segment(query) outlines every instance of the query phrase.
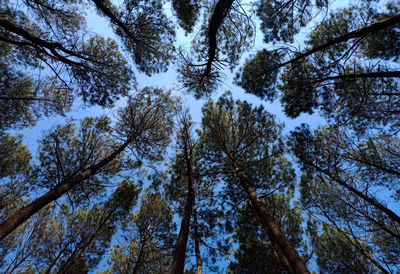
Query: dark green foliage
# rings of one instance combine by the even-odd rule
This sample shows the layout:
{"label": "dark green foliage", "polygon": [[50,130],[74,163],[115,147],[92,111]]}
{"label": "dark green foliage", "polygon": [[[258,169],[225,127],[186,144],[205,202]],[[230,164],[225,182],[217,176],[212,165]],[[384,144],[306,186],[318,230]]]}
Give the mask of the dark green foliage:
{"label": "dark green foliage", "polygon": [[314,3],[310,0],[288,0],[282,1],[276,0],[270,1],[264,0],[260,0],[258,4],[257,14],[261,21],[261,29],[264,35],[265,42],[274,42],[276,41],[293,42],[293,36],[298,33],[301,28],[307,25],[307,24],[312,18],[312,9],[315,8],[319,9],[326,8],[328,4],[328,0],[318,0]]}
{"label": "dark green foliage", "polygon": [[42,115],[59,114],[64,114],[71,107],[72,98],[67,89],[62,87],[57,79],[49,77],[44,77],[38,81],[22,69],[20,64],[30,65],[36,68],[38,64],[35,62],[34,58],[24,56],[24,52],[14,46],[0,41],[0,123],[0,129],[3,130],[9,128],[20,128],[33,125]]}
{"label": "dark green foliage", "polygon": [[172,213],[168,203],[157,194],[146,192],[142,198],[140,209],[136,212],[130,213],[129,221],[124,227],[124,242],[116,245],[110,250],[110,258],[109,263],[111,267],[103,273],[119,273],[123,274],[128,273],[167,273],[172,259],[173,241],[175,237],[172,232],[175,228],[172,218]]}
{"label": "dark green foliage", "polygon": [[205,98],[209,96],[216,90],[220,83],[223,76],[221,71],[227,64],[232,71],[237,65],[243,53],[251,48],[251,45],[254,41],[255,25],[251,18],[253,12],[252,9],[246,7],[239,1],[225,0],[221,0],[214,3],[213,1],[204,1],[202,6],[204,14],[204,19],[199,31],[198,38],[193,40],[192,49],[189,53],[181,54],[183,60],[179,60],[178,79],[182,84],[185,91],[192,94],[197,98]]}
{"label": "dark green foliage", "polygon": [[[2,267],[25,273],[31,268],[37,269],[43,272],[47,271],[51,272],[58,271],[64,273],[86,273],[91,269],[96,267],[109,245],[112,237],[115,233],[118,226],[124,221],[133,205],[135,204],[138,196],[138,190],[135,184],[128,181],[123,181],[118,187],[111,197],[105,202],[93,205],[92,208],[82,207],[74,212],[70,212],[69,206],[63,205],[58,210],[56,216],[49,214],[51,209],[54,210],[52,206],[42,209],[38,215],[12,234],[20,243],[13,247],[17,256],[17,260],[8,260],[9,265]],[[9,243],[11,238],[7,238],[6,243]],[[27,237],[25,240],[23,236],[24,232]]]}
{"label": "dark green foliage", "polygon": [[[202,128],[200,136],[204,151],[205,151],[204,160],[210,170],[214,170],[215,173],[220,172],[224,173],[229,178],[227,181],[231,187],[235,187],[232,171],[231,162],[234,162],[239,168],[245,172],[254,183],[254,188],[265,187],[270,190],[290,185],[293,178],[293,171],[290,167],[290,165],[283,155],[284,151],[282,142],[280,138],[280,132],[281,126],[274,121],[274,116],[265,111],[262,106],[254,107],[246,101],[234,100],[230,94],[226,93],[216,102],[210,100],[203,108]],[[233,191],[237,194],[243,191]],[[275,169],[281,171],[275,173]]]}
{"label": "dark green foliage", "polygon": [[[39,150],[40,170],[36,185],[42,187],[51,188],[60,183],[64,180],[84,171],[89,167],[111,154],[118,144],[110,135],[112,131],[109,118],[103,116],[98,118],[86,118],[81,121],[79,131],[74,123],[70,123],[64,126],[58,126],[42,139]],[[80,201],[103,189],[102,184],[106,184],[112,175],[119,172],[123,163],[121,155],[99,173],[74,190],[76,190],[68,196],[74,200]]]}
{"label": "dark green foliage", "polygon": [[129,147],[139,161],[148,160],[153,161],[162,160],[165,149],[171,140],[171,135],[174,128],[174,117],[181,107],[179,98],[172,96],[170,92],[165,92],[161,89],[146,87],[129,97],[126,107],[120,109],[117,113],[117,122],[114,130],[124,139],[133,139]]}
{"label": "dark green foliage", "polygon": [[347,238],[343,235],[344,231],[339,231],[331,227],[324,222],[322,228],[322,233],[320,234],[315,242],[315,247],[317,258],[317,263],[321,272],[326,273],[367,273],[378,270],[374,266],[369,263],[366,258],[361,255],[355,246],[350,243]]}
{"label": "dark green foliage", "polygon": [[139,70],[144,72],[149,75],[154,73],[165,72],[173,59],[175,32],[171,23],[163,11],[163,1],[145,0],[125,1],[118,13],[119,18],[127,29],[123,29],[119,26],[115,26],[115,32],[121,39],[126,49],[132,56],[135,63]]}
{"label": "dark green foliage", "polygon": [[[336,252],[336,262],[347,260],[346,250],[355,248],[360,255],[353,255],[357,258],[362,258],[381,270],[385,269],[398,268],[399,261],[393,258],[393,254],[398,254],[398,249],[384,240],[390,238],[392,243],[398,243],[400,238],[397,227],[400,219],[391,209],[390,205],[378,195],[380,191],[385,191],[387,197],[398,189],[399,174],[396,170],[398,137],[383,135],[364,137],[359,137],[351,135],[342,128],[334,128],[328,127],[317,130],[313,134],[305,126],[292,133],[291,145],[294,152],[307,175],[302,177],[301,190],[303,205],[316,216],[327,222],[338,230],[343,230],[342,235],[346,235],[348,247],[343,247],[343,253]],[[328,253],[322,256],[328,256],[331,251],[320,251]],[[348,265],[348,269],[354,269]],[[328,268],[330,264],[325,263]]]}
{"label": "dark green foliage", "polygon": [[197,0],[172,0],[172,6],[175,11],[177,15],[178,21],[180,26],[188,33],[192,32],[194,26],[197,20],[198,15],[200,7],[200,6]]}
{"label": "dark green foliage", "polygon": [[25,174],[29,171],[30,167],[30,162],[32,157],[31,154],[24,144],[22,144],[22,135],[12,136],[8,134],[0,134],[0,178],[8,176],[17,176],[20,174]]}
{"label": "dark green foliage", "polygon": [[[251,1],[211,0],[125,0],[120,2],[108,0],[5,0],[0,3],[0,175],[0,273],[86,273],[96,271],[103,259],[110,267],[98,273],[169,273],[176,257],[178,225],[185,228],[185,252],[179,258],[185,273],[194,273],[201,262],[204,273],[220,273],[226,265],[228,273],[276,273],[307,272],[307,268],[324,273],[396,273],[400,268],[400,240],[398,203],[400,199],[399,79],[400,9],[398,1],[361,1],[333,9],[338,4],[327,0],[257,0]],[[279,98],[289,118],[318,111],[329,125],[312,130],[306,126],[299,127],[285,140],[281,133],[285,130],[262,106],[255,106],[228,93],[203,105],[201,124],[194,135],[195,126],[185,114],[186,123],[176,126],[176,115],[181,109],[180,100],[162,89],[147,87],[137,90],[132,67],[149,77],[162,71],[174,76],[173,62],[184,90],[198,98],[208,97],[221,86],[230,85],[223,81],[225,67],[238,72],[234,82],[247,92],[272,102]],[[96,109],[98,116],[53,126],[39,142],[38,153],[30,151],[33,135],[26,141],[18,130],[34,125],[44,117],[67,115],[69,111],[92,105],[107,107],[107,111]],[[118,42],[92,32],[92,22],[85,23],[94,11],[108,22]],[[183,29],[190,42],[184,40],[177,61],[175,34]],[[258,25],[262,30],[265,46],[254,42]],[[240,71],[243,53],[251,56]],[[296,167],[304,173],[296,186]],[[289,148],[298,166],[291,166]],[[118,109],[110,109],[119,98]],[[115,118],[99,115],[116,113]],[[146,187],[142,194],[136,185]],[[138,196],[142,203],[135,207]]]}
{"label": "dark green foliage", "polygon": [[241,75],[237,75],[236,80],[238,85],[240,85],[247,92],[253,94],[271,101],[275,100],[276,94],[276,83],[279,70],[279,65],[282,55],[275,51],[268,51],[264,49],[260,51],[249,61],[243,67]]}
{"label": "dark green foliage", "polygon": [[[102,106],[110,106],[121,95],[126,95],[131,85],[131,71],[126,61],[118,50],[117,44],[110,39],[105,39],[96,35],[88,35],[85,30],[85,19],[80,14],[84,9],[80,3],[68,3],[65,7],[56,1],[50,3],[46,1],[34,0],[26,3],[30,15],[34,16],[35,22],[30,21],[23,8],[19,10],[7,2],[3,3],[1,9],[3,16],[1,22],[0,40],[17,48],[17,60],[35,60],[17,65],[25,65],[34,72],[38,73],[47,67],[50,82],[47,86],[63,92],[54,98],[50,96],[50,101],[55,101],[59,104],[66,101],[55,100],[62,98],[65,89],[71,92],[81,95],[84,102],[90,104],[98,104]],[[37,87],[33,87],[33,91],[26,90],[23,94],[17,93],[3,94],[7,96],[32,97],[32,93]],[[44,85],[39,82],[39,86]]]}

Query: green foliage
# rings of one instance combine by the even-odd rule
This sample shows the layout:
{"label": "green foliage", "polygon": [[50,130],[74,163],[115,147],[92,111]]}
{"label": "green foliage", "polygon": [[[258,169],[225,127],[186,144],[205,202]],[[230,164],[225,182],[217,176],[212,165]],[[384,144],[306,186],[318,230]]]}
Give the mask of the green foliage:
{"label": "green foliage", "polygon": [[261,29],[264,35],[264,42],[276,42],[276,41],[293,42],[293,36],[298,33],[301,28],[306,26],[308,22],[313,18],[312,9],[318,9],[327,8],[328,0],[316,1],[314,5],[311,0],[292,0],[284,1],[274,0],[272,1],[260,0],[257,9],[257,14],[261,21]]}
{"label": "green foliage", "polygon": [[172,6],[176,13],[178,20],[180,26],[188,33],[192,32],[194,26],[197,20],[198,15],[200,7],[196,0],[172,0]]}
{"label": "green foliage", "polygon": [[[104,116],[96,118],[89,117],[81,120],[79,130],[74,122],[70,122],[64,126],[58,125],[46,135],[40,142],[39,155],[40,164],[36,186],[47,188],[51,188],[65,180],[85,170],[111,154],[119,143],[110,135],[113,131],[110,126],[110,119]],[[75,188],[68,198],[75,202],[80,202],[87,198],[89,194],[98,193],[104,189],[102,185],[109,181],[112,176],[117,174],[121,169],[123,165],[123,155],[120,155],[98,173],[87,180],[82,184]]]}
{"label": "green foliage", "polygon": [[[118,50],[117,44],[110,39],[105,39],[96,35],[90,35],[85,31],[85,19],[80,13],[84,12],[85,7],[78,3],[72,2],[65,5],[56,1],[47,1],[35,0],[26,2],[26,11],[23,5],[18,9],[7,1],[2,4],[2,28],[0,35],[2,41],[17,48],[16,61],[29,60],[29,62],[18,64],[17,68],[24,67],[38,74],[46,69],[49,81],[45,78],[45,85],[41,79],[38,85],[43,92],[36,91],[35,84],[29,82],[30,77],[20,75],[19,83],[29,88],[25,91],[18,89],[18,85],[14,82],[15,90],[1,92],[7,97],[18,95],[25,98],[33,95],[49,93],[49,88],[54,89],[51,94],[56,93],[57,95],[44,96],[42,102],[48,101],[52,102],[52,108],[59,111],[64,104],[68,110],[72,99],[70,93],[79,94],[85,103],[109,106],[121,95],[127,95],[128,91],[131,86],[132,73],[126,61]],[[34,19],[34,23],[29,19],[28,15]],[[23,101],[18,104],[22,105],[27,103]]]}
{"label": "green foliage", "polygon": [[126,107],[120,109],[117,114],[118,118],[115,129],[119,136],[127,140],[132,140],[130,147],[139,161],[143,161],[146,159],[153,161],[162,160],[164,151],[171,139],[172,130],[174,129],[174,117],[180,109],[180,105],[179,98],[171,96],[170,92],[164,92],[160,89],[146,87],[129,98]]}
{"label": "green foliage", "polygon": [[[282,140],[280,138],[281,125],[274,122],[274,116],[265,111],[262,106],[254,107],[245,101],[234,101],[230,94],[226,93],[215,103],[211,100],[207,102],[203,108],[202,128],[200,133],[201,143],[205,152],[203,160],[207,162],[208,169],[223,173],[230,178],[228,182],[232,183],[238,179],[232,179],[233,163],[241,170],[245,173],[254,184],[255,188],[267,186],[270,190],[290,185],[294,174],[287,160],[283,155],[284,152]],[[243,191],[235,191],[235,193],[240,193]],[[275,172],[278,170],[282,172]]]}
{"label": "green foliage", "polygon": [[163,10],[163,1],[145,0],[132,0],[130,1],[124,1],[124,3],[118,12],[118,17],[123,23],[126,29],[123,29],[119,26],[114,25],[115,32],[121,39],[126,49],[131,55],[138,69],[144,72],[148,75],[161,72],[165,72],[174,58],[174,46],[175,32],[171,22],[165,14]]}
{"label": "green foliage", "polygon": [[366,273],[374,271],[378,271],[370,264],[364,256],[360,256],[359,252],[355,246],[351,244],[345,236],[343,236],[344,231],[338,231],[327,224],[323,222],[322,231],[315,243],[315,248],[317,257],[317,261],[320,271],[327,273]]}
{"label": "green foliage", "polygon": [[25,174],[29,171],[30,167],[30,162],[32,158],[31,154],[25,145],[22,144],[22,135],[12,136],[6,133],[0,135],[0,178],[8,176],[18,176],[18,174]]}
{"label": "green foliage", "polygon": [[146,192],[141,199],[141,205],[139,211],[130,213],[129,221],[124,227],[124,245],[116,244],[110,251],[110,259],[108,262],[112,268],[104,272],[115,273],[167,273],[172,259],[173,241],[175,237],[172,232],[175,228],[172,218],[172,213],[170,207],[166,201],[161,198],[161,195],[153,193]]}
{"label": "green foliage", "polygon": [[70,93],[64,88],[60,87],[60,83],[55,78],[45,77],[39,81],[36,80],[21,68],[21,64],[30,65],[37,68],[37,64],[34,58],[24,56],[24,52],[16,46],[2,42],[0,42],[0,103],[0,129],[4,130],[8,128],[21,128],[33,125],[42,115],[59,114],[63,114],[70,109],[72,98]]}
{"label": "green foliage", "polygon": [[181,53],[181,58],[179,59],[178,78],[186,92],[194,95],[197,99],[209,97],[218,87],[222,81],[223,74],[220,72],[225,66],[229,66],[231,70],[235,69],[240,59],[245,51],[249,50],[254,42],[255,30],[255,25],[251,18],[253,11],[250,6],[244,5],[238,1],[221,0],[219,1],[202,1],[202,6],[203,20],[198,33],[192,43],[192,49],[187,53]]}
{"label": "green foliage", "polygon": [[[27,272],[32,266],[41,273],[57,271],[71,273],[86,273],[90,270],[96,267],[109,245],[112,238],[116,231],[118,225],[120,225],[128,215],[132,207],[136,202],[138,195],[138,190],[135,184],[128,181],[123,181],[118,187],[108,200],[100,204],[93,205],[92,208],[82,207],[72,213],[69,208],[64,203],[55,215],[51,215],[49,210],[55,206],[50,206],[41,210],[38,216],[25,225],[14,232],[13,237],[21,242],[17,244],[14,243],[13,249],[17,255],[17,260],[8,260],[8,270]],[[11,237],[5,242],[10,244]]]}
{"label": "green foliage", "polygon": [[242,70],[241,75],[236,75],[236,80],[237,84],[243,88],[247,92],[268,100],[273,101],[276,96],[276,87],[275,87],[279,70],[278,68],[280,60],[283,56],[276,51],[268,51],[264,49],[256,54],[252,60],[247,61]]}
{"label": "green foliage", "polygon": [[[308,128],[303,126],[291,134],[291,146],[307,176],[303,176],[300,187],[302,203],[314,216],[325,221],[345,235],[346,245],[342,248],[342,253],[336,252],[331,255],[331,248],[321,252],[321,257],[334,256],[327,261],[336,261],[339,269],[346,266],[347,271],[355,271],[353,267],[345,264],[348,260],[348,255],[354,247],[360,255],[354,255],[353,261],[357,262],[356,258],[362,258],[358,268],[367,266],[371,263],[378,269],[397,269],[399,261],[392,254],[398,254],[397,244],[389,244],[385,239],[391,238],[392,243],[399,243],[399,238],[396,227],[398,222],[390,210],[390,206],[377,194],[381,191],[385,193],[386,199],[397,190],[399,175],[393,168],[396,161],[397,139],[392,136],[379,135],[375,137],[358,138],[348,133],[344,129],[328,127],[316,130],[313,135]],[[334,273],[339,270],[334,270],[335,263],[323,262],[325,268]],[[386,145],[389,139],[394,144]]]}

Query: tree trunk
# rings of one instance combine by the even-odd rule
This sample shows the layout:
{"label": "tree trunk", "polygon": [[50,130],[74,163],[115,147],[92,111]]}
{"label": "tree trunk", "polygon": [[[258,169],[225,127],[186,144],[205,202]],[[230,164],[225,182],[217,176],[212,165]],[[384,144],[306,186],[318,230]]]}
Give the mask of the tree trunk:
{"label": "tree trunk", "polygon": [[300,60],[310,55],[323,50],[332,46],[339,43],[344,42],[353,38],[357,38],[365,36],[369,34],[374,33],[394,25],[400,22],[400,14],[396,14],[388,18],[378,21],[371,24],[362,28],[358,29],[331,40],[323,44],[309,50],[303,53],[301,53],[296,57],[284,63],[280,64],[279,68],[281,67]]}
{"label": "tree trunk", "polygon": [[110,19],[110,21],[116,25],[123,30],[126,36],[133,40],[135,40],[135,38],[133,34],[132,33],[123,22],[119,19],[117,15],[115,15],[111,9],[105,5],[105,1],[103,0],[92,0],[98,9],[106,16]]}
{"label": "tree trunk", "polygon": [[206,64],[206,68],[202,76],[208,76],[211,72],[211,67],[216,55],[217,43],[216,38],[218,30],[223,22],[224,19],[227,15],[234,1],[235,0],[219,0],[216,5],[210,20],[208,31],[208,42],[209,46],[208,53],[208,59]]}
{"label": "tree trunk", "polygon": [[202,274],[202,263],[200,251],[200,247],[198,231],[197,213],[197,209],[195,201],[194,202],[193,209],[194,227],[194,233],[195,251],[196,260],[197,270],[197,274]]}
{"label": "tree trunk", "polygon": [[114,210],[106,216],[99,225],[93,234],[87,239],[81,248],[79,248],[78,252],[76,252],[77,250],[74,251],[61,266],[58,271],[57,273],[63,274],[64,273],[68,273],[68,272],[74,265],[81,255],[85,250],[92,242],[98,235],[101,230],[107,223],[111,216],[111,215],[114,211]]}
{"label": "tree trunk", "polygon": [[188,192],[183,216],[182,218],[180,230],[173,255],[173,260],[171,269],[171,273],[175,274],[178,273],[183,273],[186,254],[186,249],[188,238],[191,215],[193,208],[195,194],[194,191],[194,182],[190,157],[187,145],[185,145],[184,152],[186,160],[186,171]]}
{"label": "tree trunk", "polygon": [[373,198],[366,195],[356,189],[340,179],[340,178],[334,176],[329,172],[311,163],[312,164],[308,163],[317,170],[326,175],[335,181],[339,184],[344,187],[357,196],[361,198],[369,203],[376,208],[387,214],[388,218],[389,217],[400,225],[400,216],[399,216],[388,208],[383,205]]}
{"label": "tree trunk", "polygon": [[[137,261],[136,260],[135,266],[132,272],[132,274],[137,274],[139,270],[139,268],[142,262],[143,252],[144,254],[144,249],[146,245],[148,238],[146,234],[145,237],[141,245]],[[150,223],[147,229],[148,232],[151,226],[151,223]]]}
{"label": "tree trunk", "polygon": [[369,260],[378,268],[383,272],[381,273],[389,274],[389,272],[378,262],[371,256],[369,255],[358,241],[357,238],[352,235],[354,237],[350,238],[349,236],[346,232],[342,230],[326,212],[323,212],[324,215],[344,237],[356,248]]}
{"label": "tree trunk", "polygon": [[130,142],[130,139],[116,149],[113,153],[96,164],[90,167],[81,173],[71,178],[64,180],[52,189],[28,205],[18,210],[14,214],[7,218],[4,222],[0,224],[0,240],[4,239],[5,237],[20,225],[27,220],[41,209],[50,203],[56,200],[64,194],[69,191],[75,186],[92,176],[102,168],[113,160],[127,147]]}
{"label": "tree trunk", "polygon": [[359,79],[380,78],[399,78],[400,76],[400,71],[380,71],[376,72],[363,73],[355,74],[348,74],[332,76],[316,80],[317,83],[321,83],[327,81],[334,80],[338,80]]}
{"label": "tree trunk", "polygon": [[307,268],[303,261],[300,257],[292,244],[278,225],[274,223],[273,217],[267,209],[253,188],[248,180],[242,172],[234,164],[235,171],[237,176],[251,201],[253,208],[256,212],[266,232],[281,261],[286,267],[289,272],[298,274],[303,273],[309,273]]}

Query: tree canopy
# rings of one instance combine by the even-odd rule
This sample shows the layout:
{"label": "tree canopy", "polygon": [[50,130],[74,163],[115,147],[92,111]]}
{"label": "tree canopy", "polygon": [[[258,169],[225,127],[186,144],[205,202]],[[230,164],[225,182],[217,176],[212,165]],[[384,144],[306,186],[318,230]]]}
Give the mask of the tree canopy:
{"label": "tree canopy", "polygon": [[279,273],[400,273],[400,67],[400,2],[396,0],[347,1],[319,0],[119,0],[5,0],[0,2],[0,273],[11,273]]}

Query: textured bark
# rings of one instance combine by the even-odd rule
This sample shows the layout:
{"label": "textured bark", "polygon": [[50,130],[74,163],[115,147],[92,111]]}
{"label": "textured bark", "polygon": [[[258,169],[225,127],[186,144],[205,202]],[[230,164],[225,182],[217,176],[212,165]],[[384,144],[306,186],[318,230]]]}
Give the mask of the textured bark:
{"label": "textured bark", "polygon": [[230,9],[234,0],[219,0],[216,5],[210,20],[208,32],[208,47],[209,45],[208,54],[208,58],[205,70],[203,74],[203,77],[210,75],[213,61],[214,61],[216,55],[217,43],[216,39],[218,30],[222,24]]}
{"label": "textured bark", "polygon": [[193,208],[194,200],[195,196],[194,187],[194,182],[192,169],[189,149],[186,144],[184,153],[186,161],[186,169],[187,185],[188,189],[186,202],[183,216],[182,218],[180,230],[173,255],[173,260],[171,269],[171,273],[183,273],[184,269],[184,265],[186,256],[186,249],[189,233],[189,229],[191,216]]}
{"label": "textured bark", "polygon": [[195,247],[196,265],[196,270],[197,274],[202,274],[202,261],[200,251],[200,243],[198,231],[197,213],[197,209],[195,201],[194,200],[193,211],[194,229],[194,239]]}
{"label": "textured bark", "polygon": [[113,160],[127,147],[131,140],[128,140],[114,151],[113,153],[96,164],[90,167],[81,173],[71,178],[66,179],[57,185],[52,189],[28,205],[20,209],[10,216],[2,223],[0,225],[0,241],[4,238],[15,229],[20,225],[27,220],[41,209],[50,203],[56,200],[64,194],[69,191],[75,186],[92,176],[102,168]]}
{"label": "textured bark", "polygon": [[375,33],[379,31],[392,26],[400,22],[400,14],[396,14],[390,17],[373,23],[369,25],[359,29],[353,31],[331,40],[325,43],[300,54],[294,58],[284,63],[280,64],[280,68],[281,67],[300,60],[309,56],[310,55],[328,48],[336,44],[347,41],[354,38],[360,38],[370,34]]}
{"label": "textured bark", "polygon": [[292,244],[278,225],[274,222],[273,217],[267,209],[244,174],[240,171],[238,167],[234,165],[235,171],[252,204],[253,209],[256,211],[259,218],[263,226],[266,231],[269,238],[281,261],[285,266],[289,273],[294,273],[298,274],[303,273],[309,273],[307,268],[303,261],[300,257]]}

